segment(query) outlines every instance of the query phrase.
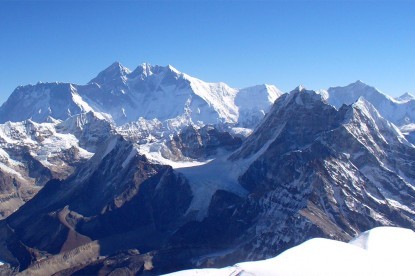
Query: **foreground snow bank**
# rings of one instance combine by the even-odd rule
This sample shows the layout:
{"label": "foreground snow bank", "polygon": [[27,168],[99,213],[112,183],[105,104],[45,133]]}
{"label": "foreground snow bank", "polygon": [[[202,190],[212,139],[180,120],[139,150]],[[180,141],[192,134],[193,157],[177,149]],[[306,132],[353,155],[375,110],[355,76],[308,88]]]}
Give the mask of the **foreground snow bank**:
{"label": "foreground snow bank", "polygon": [[403,276],[415,275],[415,270],[412,266],[415,260],[415,232],[408,229],[393,227],[378,227],[361,234],[348,243],[320,238],[312,239],[288,250],[276,257],[261,261],[240,263],[233,266],[220,269],[205,269],[180,271],[169,275],[173,276],[210,275],[249,275],[308,276],[347,276],[351,275],[358,276],[369,276],[398,275]]}

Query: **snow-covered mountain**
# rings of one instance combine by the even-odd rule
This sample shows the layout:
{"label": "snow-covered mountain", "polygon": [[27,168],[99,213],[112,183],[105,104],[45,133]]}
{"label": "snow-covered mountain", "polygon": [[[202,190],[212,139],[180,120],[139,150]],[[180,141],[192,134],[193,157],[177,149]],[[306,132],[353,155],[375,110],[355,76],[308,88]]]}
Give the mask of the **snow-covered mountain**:
{"label": "snow-covered mountain", "polygon": [[412,230],[395,227],[378,227],[362,233],[348,243],[328,239],[316,238],[303,243],[286,251],[274,258],[253,262],[240,263],[220,269],[209,269],[189,270],[168,274],[170,276],[216,275],[220,276],[241,275],[268,275],[291,276],[321,276],[344,275],[365,276],[369,275],[386,276],[395,275],[408,276],[413,274],[412,264],[413,258],[411,253],[415,245],[415,234]]}
{"label": "snow-covered mountain", "polygon": [[49,122],[50,118],[64,120],[74,115],[90,111],[93,110],[82,98],[79,94],[76,86],[68,83],[39,83],[35,85],[18,86],[8,99],[0,108],[0,123],[4,123],[8,121],[17,122],[30,119],[36,122]]}
{"label": "snow-covered mountain", "polygon": [[[37,122],[45,122],[50,118],[65,120],[71,116],[92,111],[98,113],[119,125],[134,122],[140,119],[165,121],[170,120],[173,125],[186,126],[191,123],[200,125],[213,124],[229,124],[254,127],[268,110],[275,100],[282,93],[273,85],[262,85],[244,89],[234,89],[223,83],[208,83],[180,72],[170,65],[166,66],[152,66],[148,64],[142,64],[132,71],[115,62],[85,85],[81,85],[58,83],[40,83],[33,85],[18,87],[0,109],[0,122],[25,120],[30,118]],[[252,95],[254,100],[248,100]]]}
{"label": "snow-covered mountain", "polygon": [[48,123],[39,124],[30,120],[21,122],[0,124],[0,199],[0,218],[4,218],[13,212],[30,199],[51,179],[64,179],[73,173],[75,168],[90,158],[94,154],[80,147],[77,137],[70,133],[63,133],[58,130],[60,122]]}
{"label": "snow-covered mountain", "polygon": [[279,89],[272,85],[260,85],[239,90],[238,94],[237,94],[235,99],[235,103],[238,107],[239,111],[239,117],[238,121],[239,125],[248,128],[254,128],[257,124],[265,115],[269,111],[270,107],[275,101],[279,97],[283,94]]}
{"label": "snow-covered mountain", "polygon": [[[327,103],[321,94],[299,87],[293,91],[279,97],[269,112],[252,134],[242,142],[231,135],[212,126],[187,126],[167,139],[156,120],[140,120],[125,127],[113,129],[105,141],[98,144],[94,156],[78,166],[73,174],[62,180],[52,180],[31,200],[0,224],[0,244],[8,245],[0,251],[1,260],[30,274],[76,273],[83,274],[97,274],[102,270],[113,271],[121,267],[128,273],[141,273],[160,274],[187,268],[228,265],[241,261],[266,259],[312,238],[320,237],[347,241],[361,232],[382,225],[397,226],[415,229],[415,147],[407,141],[398,129],[379,114],[372,104],[362,98],[354,104],[337,109]],[[64,129],[80,129],[87,122],[103,122],[91,112],[82,117],[68,120]],[[129,138],[129,134],[136,135],[135,128],[145,129],[144,137]],[[176,160],[171,156],[163,154],[162,144],[170,154],[184,157]]]}
{"label": "snow-covered mountain", "polygon": [[407,92],[402,95],[396,98],[395,99],[400,102],[407,102],[413,100],[415,100],[415,96],[408,92]]}
{"label": "snow-covered mountain", "polygon": [[223,83],[206,83],[182,73],[170,65],[165,67],[145,64],[141,65],[132,72],[115,62],[95,78],[85,87],[81,94],[97,111],[110,114],[117,124],[135,121],[139,118],[152,119],[156,118],[162,121],[183,116],[189,121],[196,123],[200,121],[206,124],[235,123],[238,118],[238,109],[233,103],[237,90],[231,88]]}
{"label": "snow-covered mountain", "polygon": [[375,88],[357,80],[356,82],[343,87],[331,87],[326,91],[322,91],[322,94],[327,98],[328,102],[337,108],[339,108],[344,104],[350,105],[355,102],[361,97],[362,97],[369,101],[380,113],[386,119],[398,126],[402,126],[411,123],[415,122],[415,102],[410,94],[405,94],[396,99],[386,95]]}
{"label": "snow-covered mountain", "polygon": [[[248,192],[248,196],[244,198],[224,191],[214,193],[207,218],[200,223],[199,235],[214,221],[226,222],[226,226],[215,226],[218,231],[207,238],[211,247],[213,239],[219,240],[217,246],[223,241],[216,236],[224,237],[229,247],[234,249],[224,253],[211,253],[212,257],[200,257],[200,263],[222,265],[228,260],[237,258],[246,259],[261,259],[269,257],[280,251],[304,241],[304,237],[330,237],[340,240],[347,240],[362,231],[381,225],[399,225],[414,229],[415,223],[413,200],[415,196],[413,166],[415,149],[400,133],[397,128],[383,119],[367,101],[362,100],[352,106],[344,106],[338,110],[325,103],[319,94],[298,87],[296,90],[279,98],[267,116],[254,132],[230,158],[231,162],[238,167],[248,166],[238,177],[240,183]],[[192,231],[184,231],[180,233],[182,241],[199,236]],[[213,212],[217,207],[220,211],[226,205],[230,210],[230,214],[226,215]]]}
{"label": "snow-covered mountain", "polygon": [[394,99],[361,82],[315,92],[300,86],[289,93],[282,94],[274,85],[260,85],[242,89],[232,88],[223,83],[207,83],[183,73],[171,66],[152,66],[144,63],[132,71],[115,62],[85,85],[46,83],[18,87],[0,109],[0,207],[0,260],[6,267],[29,274],[94,274],[114,272],[160,274],[187,268],[226,266],[241,261],[253,261],[272,257],[311,238],[329,238],[341,241],[348,241],[363,231],[382,225],[415,228],[415,147],[412,139],[415,101],[408,95]]}

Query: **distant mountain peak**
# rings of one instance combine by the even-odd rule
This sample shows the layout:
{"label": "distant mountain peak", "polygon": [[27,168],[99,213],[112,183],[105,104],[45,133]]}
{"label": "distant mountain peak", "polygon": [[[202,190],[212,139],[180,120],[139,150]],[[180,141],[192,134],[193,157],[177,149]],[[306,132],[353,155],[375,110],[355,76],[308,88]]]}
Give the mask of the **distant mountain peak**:
{"label": "distant mountain peak", "polygon": [[126,67],[125,67],[120,63],[116,61],[116,62],[113,63],[108,67],[102,71],[93,79],[88,83],[94,83],[103,84],[111,82],[115,80],[121,79],[125,77],[127,75],[131,73],[131,71]]}
{"label": "distant mountain peak", "polygon": [[121,75],[126,75],[130,73],[131,73],[130,69],[129,69],[121,64],[120,62],[116,61],[107,68],[102,72],[110,72],[119,73]]}
{"label": "distant mountain peak", "polygon": [[415,96],[408,92],[407,92],[402,95],[396,98],[396,100],[400,101],[401,102],[407,102],[415,99]]}
{"label": "distant mountain peak", "polygon": [[300,85],[296,87],[293,91],[300,92],[306,91],[306,87],[304,85]]}
{"label": "distant mountain peak", "polygon": [[169,63],[166,68],[171,71],[178,74],[181,74],[181,72],[171,65]]}
{"label": "distant mountain peak", "polygon": [[135,77],[141,76],[141,78],[145,78],[149,77],[153,75],[160,75],[162,74],[167,75],[172,74],[175,76],[185,75],[184,74],[171,65],[164,66],[156,65],[152,65],[148,63],[143,63],[137,67],[132,73],[130,73],[128,77],[132,79],[137,78]]}

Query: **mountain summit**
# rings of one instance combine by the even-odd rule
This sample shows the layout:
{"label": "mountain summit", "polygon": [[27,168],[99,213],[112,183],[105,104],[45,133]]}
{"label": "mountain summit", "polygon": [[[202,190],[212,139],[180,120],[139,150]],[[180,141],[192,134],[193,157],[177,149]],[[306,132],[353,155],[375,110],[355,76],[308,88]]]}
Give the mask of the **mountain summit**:
{"label": "mountain summit", "polygon": [[360,81],[356,81],[356,82],[343,87],[331,87],[326,91],[328,99],[328,102],[337,108],[339,108],[344,104],[350,105],[357,101],[361,96],[367,100],[380,112],[383,117],[397,125],[400,126],[415,122],[415,101],[405,101],[397,100],[383,93],[374,87],[368,85]]}
{"label": "mountain summit", "polygon": [[[149,120],[156,118],[161,121],[173,120],[175,125],[202,124],[230,124],[254,127],[267,111],[274,101],[281,93],[276,87],[264,85],[252,87],[248,89],[234,89],[223,83],[208,83],[183,73],[172,66],[154,66],[147,64],[142,64],[132,71],[118,63],[117,61],[101,72],[86,85],[42,83],[17,88],[0,109],[0,122],[25,120],[30,118],[37,122],[45,122],[48,117],[64,120],[71,116],[90,111],[100,113],[117,125],[137,121],[140,117]],[[244,94],[249,94],[255,97],[257,101],[246,101]]]}
{"label": "mountain summit", "polygon": [[[0,273],[22,271],[31,275],[74,274],[82,275],[120,273],[157,275],[185,268],[225,266],[241,261],[265,259],[316,236],[347,242],[362,232],[381,225],[415,229],[415,146],[407,140],[414,128],[414,101],[401,101],[388,97],[376,89],[359,81],[344,87],[336,87],[316,92],[301,86],[284,95],[273,85],[259,85],[242,89],[232,88],[223,83],[208,83],[183,73],[171,66],[154,66],[144,63],[132,71],[115,62],[87,84],[47,83],[18,87],[0,109],[0,160],[0,260],[7,264],[0,267]],[[404,127],[406,138],[394,123]]]}

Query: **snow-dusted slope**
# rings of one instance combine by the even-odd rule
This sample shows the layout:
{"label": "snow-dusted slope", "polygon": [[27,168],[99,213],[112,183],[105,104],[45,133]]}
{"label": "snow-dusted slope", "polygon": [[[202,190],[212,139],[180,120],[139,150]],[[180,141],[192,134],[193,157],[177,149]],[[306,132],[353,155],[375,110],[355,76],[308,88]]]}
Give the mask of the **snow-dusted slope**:
{"label": "snow-dusted slope", "polygon": [[361,97],[363,97],[373,105],[383,117],[399,126],[405,125],[415,121],[415,101],[405,94],[402,99],[395,99],[384,94],[375,88],[360,81],[358,81],[343,87],[332,87],[322,93],[328,97],[328,102],[337,108],[339,108],[344,104],[350,105],[356,101]]}
{"label": "snow-dusted slope", "polygon": [[[228,245],[229,252],[219,251],[193,258],[196,266],[219,265],[233,258],[249,260],[262,259],[304,241],[304,237],[328,237],[345,241],[362,231],[381,225],[397,225],[413,228],[415,224],[415,208],[413,204],[415,196],[414,146],[407,142],[396,127],[382,118],[370,103],[362,99],[350,106],[344,106],[338,110],[323,101],[322,96],[300,87],[290,93],[282,95],[259,126],[227,160],[237,168],[222,166],[230,177],[239,170],[236,178],[249,195],[245,197],[224,186],[219,186],[218,190],[207,193],[212,194],[207,216],[191,231],[181,233],[183,241],[202,234],[210,241],[205,243],[208,248],[220,236],[225,241],[235,240],[235,244]],[[210,237],[205,229],[213,229]],[[227,223],[223,226],[218,226],[218,222]],[[226,216],[224,209],[229,210]]]}
{"label": "snow-dusted slope", "polygon": [[77,165],[90,158],[93,155],[79,146],[78,140],[73,134],[67,133],[61,133],[56,129],[60,122],[48,123],[37,123],[30,120],[21,122],[0,124],[0,217],[2,218],[7,216],[36,194],[47,181],[54,178],[63,179],[69,176]]}
{"label": "snow-dusted slope", "polygon": [[413,250],[415,246],[415,234],[412,230],[394,227],[378,227],[361,234],[348,243],[319,238],[312,239],[288,250],[274,258],[261,261],[239,263],[233,266],[220,269],[209,269],[181,271],[167,275],[176,276],[209,275],[218,275],[229,276],[233,275],[280,276],[330,276],[334,275],[343,276],[388,276],[393,275],[408,276],[413,275]]}
{"label": "snow-dusted slope", "polygon": [[86,100],[98,111],[109,113],[118,124],[134,121],[141,117],[148,119],[156,118],[162,121],[175,118],[184,115],[188,121],[209,123],[214,124],[222,122],[232,123],[237,121],[237,109],[233,102],[237,90],[233,89],[222,83],[207,83],[182,73],[170,65],[165,67],[143,64],[131,72],[118,63],[115,63],[95,77],[81,93]]}
{"label": "snow-dusted slope", "polygon": [[269,110],[272,105],[276,99],[282,95],[282,93],[279,89],[272,85],[260,85],[252,87],[246,88],[239,90],[238,94],[236,95],[235,102],[239,109],[239,118],[238,122],[240,126],[251,128],[255,126],[265,115]]}
{"label": "snow-dusted slope", "polygon": [[115,132],[114,126],[107,121],[107,118],[102,115],[102,114],[91,111],[87,113],[82,113],[71,117],[64,121],[56,125],[57,130],[61,133],[74,135],[78,139],[80,147],[81,147],[91,152],[95,152],[98,147],[113,133]]}
{"label": "snow-dusted slope", "polygon": [[16,122],[30,119],[36,122],[47,122],[51,118],[64,120],[73,115],[85,112],[91,111],[92,109],[82,98],[79,94],[76,86],[68,83],[40,83],[33,85],[19,86],[11,95],[7,101],[0,107],[0,123],[11,121]]}
{"label": "snow-dusted slope", "polygon": [[[224,83],[208,83],[183,73],[169,65],[165,67],[146,64],[140,65],[132,72],[118,63],[115,63],[102,72],[86,86],[81,93],[96,110],[111,114],[115,122],[119,124],[136,121],[141,117],[149,120],[156,119],[163,121],[170,119],[181,125],[192,123],[199,124],[214,124],[229,123],[234,124],[239,122],[243,125],[249,124],[253,125],[259,121],[275,100],[281,93],[275,86],[265,85],[238,90],[230,87]],[[250,102],[247,98],[251,98]]]}
{"label": "snow-dusted slope", "polygon": [[407,92],[402,95],[396,98],[395,99],[400,102],[407,102],[413,100],[415,100],[415,96],[408,92]]}
{"label": "snow-dusted slope", "polygon": [[[241,126],[254,127],[267,111],[274,101],[281,93],[275,86],[262,85],[244,89],[234,89],[223,83],[208,83],[183,73],[171,66],[152,66],[148,64],[142,64],[132,71],[116,62],[100,73],[86,85],[78,85],[59,83],[40,83],[32,85],[18,87],[0,109],[0,122],[13,121],[21,121],[30,118],[37,122],[44,122],[51,118],[65,120],[71,116],[92,111],[99,113],[108,120],[120,125],[137,121],[141,118],[148,120],[156,119],[162,122],[167,121],[176,127],[186,126],[191,123],[201,125],[212,124],[216,125],[225,124],[236,125],[239,121]],[[247,100],[251,98],[256,100]]]}

